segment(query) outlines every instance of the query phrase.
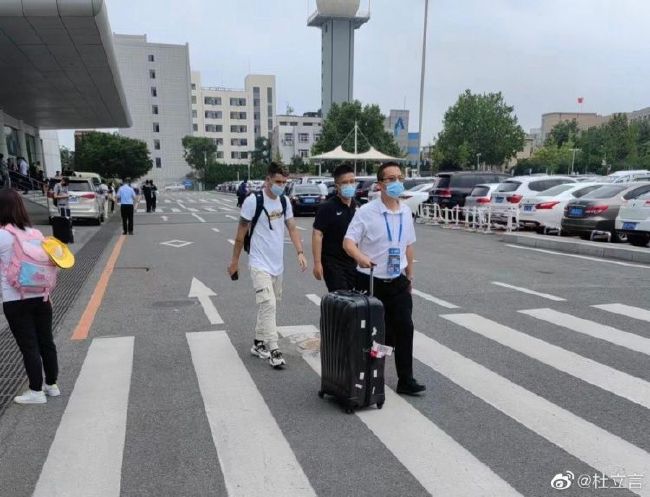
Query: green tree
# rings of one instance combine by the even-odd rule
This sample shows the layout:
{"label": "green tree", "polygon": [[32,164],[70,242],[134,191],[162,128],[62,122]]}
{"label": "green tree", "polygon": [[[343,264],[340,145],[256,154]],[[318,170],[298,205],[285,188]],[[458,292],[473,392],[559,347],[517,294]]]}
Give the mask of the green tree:
{"label": "green tree", "polygon": [[152,167],[152,163],[146,143],[142,141],[121,136],[116,133],[91,132],[84,135],[82,139],[78,141],[74,157],[74,162],[80,170],[96,173],[105,178],[140,178],[150,171]]}
{"label": "green tree", "polygon": [[368,105],[364,106],[358,101],[338,103],[333,104],[323,124],[321,137],[312,148],[312,154],[317,155],[332,150],[341,144],[347,152],[354,152],[354,126],[356,121],[359,127],[357,152],[361,153],[367,151],[372,146],[385,154],[396,157],[402,157],[400,149],[394,139],[393,135],[384,129],[385,118],[377,105]]}
{"label": "green tree", "polygon": [[578,124],[575,119],[570,121],[562,121],[555,125],[551,130],[545,141],[545,146],[553,145],[560,147],[569,141],[573,141],[575,144],[576,138],[579,134]]}
{"label": "green tree", "polygon": [[268,138],[264,137],[258,137],[255,141],[255,149],[252,153],[252,160],[254,164],[264,164],[268,165],[272,159],[272,147],[271,142]]}
{"label": "green tree", "polygon": [[61,167],[61,171],[68,170],[74,170],[74,162],[75,152],[69,149],[68,147],[62,146],[60,149]]}
{"label": "green tree", "polygon": [[501,165],[516,155],[524,146],[525,134],[513,112],[514,108],[506,104],[501,93],[473,94],[467,89],[458,99],[454,106],[448,109],[444,116],[443,129],[439,134],[436,147],[442,157],[441,169],[473,168],[479,153],[481,162],[496,166]]}
{"label": "green tree", "polygon": [[197,174],[198,178],[204,179],[209,166],[216,163],[217,146],[212,138],[188,136],[182,138],[182,143],[184,150],[184,159],[188,164]]}

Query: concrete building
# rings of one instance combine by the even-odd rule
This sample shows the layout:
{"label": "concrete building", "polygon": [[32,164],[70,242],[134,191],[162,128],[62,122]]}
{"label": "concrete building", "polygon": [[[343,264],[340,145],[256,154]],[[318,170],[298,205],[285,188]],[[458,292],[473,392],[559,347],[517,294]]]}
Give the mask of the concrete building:
{"label": "concrete building", "polygon": [[408,161],[407,164],[417,166],[420,156],[418,148],[419,133],[415,132],[409,132],[409,125],[410,111],[405,109],[392,109],[386,119],[384,125],[385,130],[393,136],[401,151],[401,155]]}
{"label": "concrete building", "polygon": [[586,130],[592,127],[596,127],[606,123],[609,119],[609,116],[604,116],[594,113],[574,113],[554,112],[552,113],[547,113],[542,115],[541,132],[541,138],[542,144],[546,139],[546,138],[555,125],[561,122],[576,120],[579,130]]}
{"label": "concrete building", "polygon": [[650,120],[650,107],[647,107],[642,109],[628,113],[627,112],[628,120],[631,121],[639,121]]}
{"label": "concrete building", "polygon": [[0,152],[6,157],[25,156],[30,163],[40,162],[47,175],[53,175],[61,164],[52,158],[59,154],[51,149],[58,146],[58,139],[51,133],[45,133],[41,130],[71,129],[82,127],[112,128],[130,125],[130,119],[114,54],[112,35],[105,6],[100,0],[60,0],[56,2],[44,2],[32,0],[0,2],[0,31],[2,35],[2,67],[4,77],[0,78]]}
{"label": "concrete building", "polygon": [[353,98],[354,64],[354,42],[355,30],[359,28],[369,20],[369,12],[365,15],[357,15],[361,0],[317,0],[317,10],[308,20],[308,26],[321,28],[322,37],[322,100],[321,105],[322,115],[326,117],[333,103],[350,102]]}
{"label": "concrete building", "polygon": [[133,122],[131,128],[121,127],[118,132],[124,136],[141,140],[147,143],[153,163],[153,168],[147,176],[153,178],[160,184],[173,183],[183,179],[191,170],[183,158],[182,137],[192,134],[191,103],[190,87],[191,83],[189,49],[188,45],[176,45],[147,42],[147,35],[115,35],[115,52]]}
{"label": "concrete building", "polygon": [[420,141],[420,137],[419,133],[415,132],[408,132],[408,141],[407,154],[406,158],[409,164],[417,167],[417,164],[420,159],[420,152],[418,148]]}
{"label": "concrete building", "polygon": [[322,118],[316,113],[306,113],[302,116],[288,115],[278,115],[276,121],[276,125],[273,131],[272,145],[273,149],[273,156],[279,155],[283,164],[290,164],[294,157],[308,158],[311,154],[311,147],[320,139],[322,132]]}
{"label": "concrete building", "polygon": [[275,75],[246,75],[244,89],[234,89],[218,87],[203,87],[200,72],[192,72],[191,93],[191,105],[192,129],[194,136],[208,137],[214,140],[218,148],[217,157],[219,161],[231,164],[249,164],[251,152],[255,150],[255,139],[262,137],[271,139],[274,125],[276,100]]}

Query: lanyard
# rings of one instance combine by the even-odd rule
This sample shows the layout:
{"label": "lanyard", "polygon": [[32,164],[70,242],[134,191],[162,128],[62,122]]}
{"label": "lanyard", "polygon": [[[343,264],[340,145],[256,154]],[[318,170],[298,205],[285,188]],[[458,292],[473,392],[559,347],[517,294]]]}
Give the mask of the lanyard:
{"label": "lanyard", "polygon": [[[390,228],[388,221],[388,217],[386,212],[384,212],[384,215],[386,226],[388,237],[389,242],[393,242],[392,236]],[[398,244],[401,243],[403,229],[402,218],[402,214],[400,211],[400,220],[399,233]]]}

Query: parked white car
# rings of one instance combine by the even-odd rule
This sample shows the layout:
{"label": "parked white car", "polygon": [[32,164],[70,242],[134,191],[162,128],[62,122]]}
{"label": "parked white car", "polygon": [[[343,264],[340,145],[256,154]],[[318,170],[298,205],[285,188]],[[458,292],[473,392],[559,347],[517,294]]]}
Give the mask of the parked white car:
{"label": "parked white car", "polygon": [[[69,179],[68,191],[69,195],[68,202],[71,218],[76,219],[90,220],[99,225],[104,221],[106,215],[104,198],[102,194],[98,193],[91,179],[86,179],[71,177]],[[59,211],[58,207],[54,205],[54,185],[60,182],[60,179],[50,181],[51,187],[47,197],[48,208],[50,220],[54,217],[59,216]]]}
{"label": "parked white car", "polygon": [[186,189],[184,185],[180,184],[172,184],[164,187],[164,191],[185,191]]}
{"label": "parked white car", "polygon": [[646,193],[633,200],[630,200],[620,208],[619,213],[615,221],[615,227],[618,232],[624,233],[627,237],[628,242],[635,246],[646,246],[650,241],[650,193]]}
{"label": "parked white car", "polygon": [[487,207],[490,203],[492,196],[496,190],[500,183],[487,183],[485,184],[480,184],[476,185],[465,199],[465,203],[464,206],[469,208],[478,207]]}
{"label": "parked white car", "polygon": [[425,202],[428,201],[431,190],[435,187],[436,183],[432,182],[433,183],[426,183],[418,185],[404,192],[400,196],[400,200],[410,208],[414,215],[417,215],[420,205]]}
{"label": "parked white car", "polygon": [[608,184],[609,183],[592,183],[580,182],[575,184],[571,183],[561,184],[542,192],[535,196],[525,197],[520,204],[520,225],[533,228],[541,232],[547,229],[556,230],[560,229],[565,207],[570,200],[577,199],[590,192]]}
{"label": "parked white car", "polygon": [[611,183],[626,183],[638,180],[638,178],[650,176],[650,171],[646,170],[630,170],[626,171],[618,171],[611,174],[607,176],[607,177]]}
{"label": "parked white car", "polygon": [[567,176],[536,175],[514,177],[506,180],[499,185],[492,196],[490,204],[492,211],[492,220],[496,222],[507,222],[508,217],[514,218],[513,211],[517,208],[524,197],[531,197],[536,195],[555,186],[568,183],[576,183],[575,179]]}

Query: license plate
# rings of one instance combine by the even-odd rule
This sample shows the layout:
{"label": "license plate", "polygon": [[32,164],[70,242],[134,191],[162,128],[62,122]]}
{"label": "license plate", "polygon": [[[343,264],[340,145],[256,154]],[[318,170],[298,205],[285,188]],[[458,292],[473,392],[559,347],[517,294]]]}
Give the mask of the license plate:
{"label": "license plate", "polygon": [[504,197],[496,197],[496,203],[503,203],[504,199]]}
{"label": "license plate", "polygon": [[315,203],[315,199],[311,198],[304,198],[302,203],[311,204]]}
{"label": "license plate", "polygon": [[70,204],[74,204],[79,203],[79,199],[76,197],[69,197],[69,199],[68,199]]}
{"label": "license plate", "polygon": [[638,223],[632,222],[624,222],[623,225],[622,229],[627,230],[635,230],[637,226]]}
{"label": "license plate", "polygon": [[533,206],[531,205],[525,205],[524,207],[524,211],[527,212],[532,212],[533,208]]}

